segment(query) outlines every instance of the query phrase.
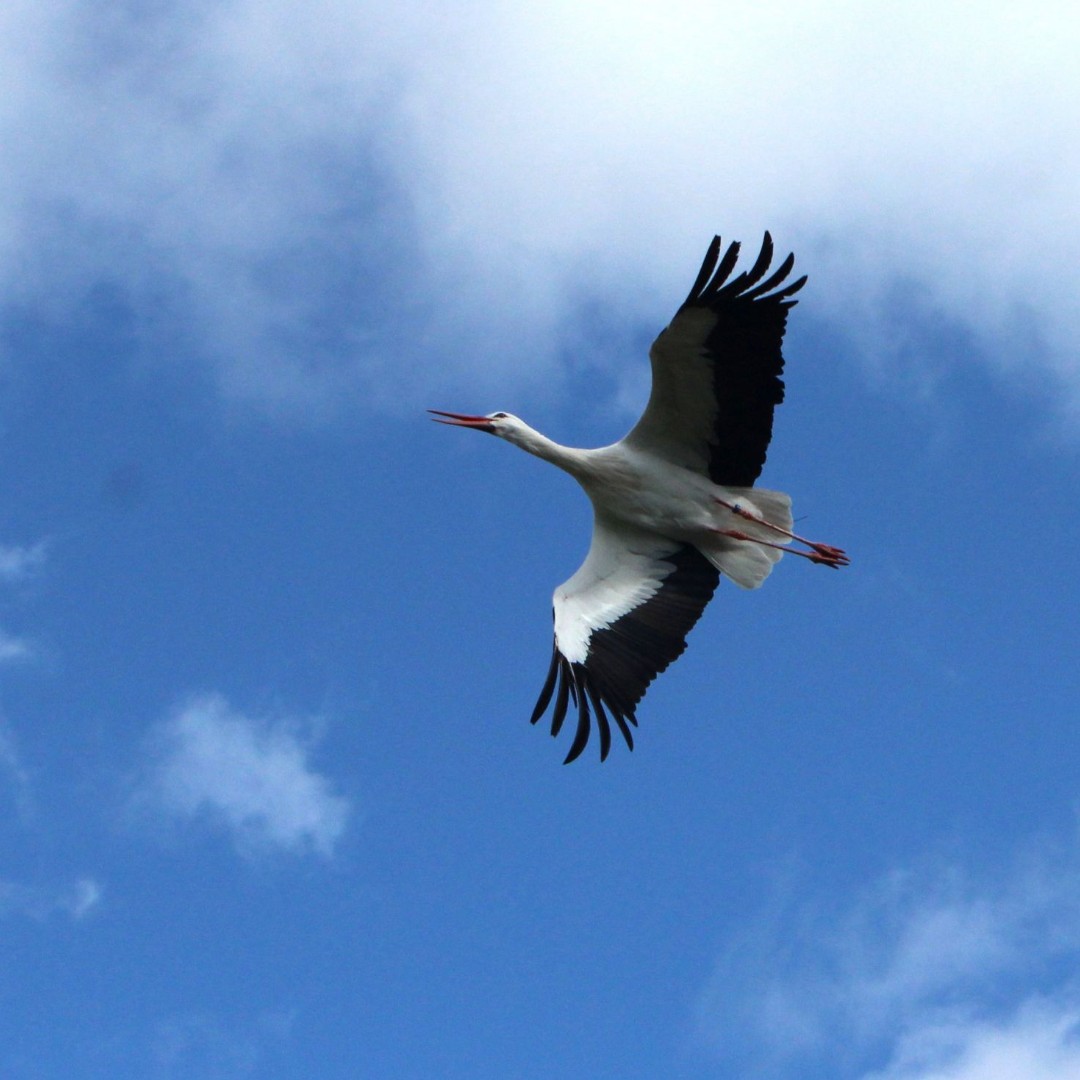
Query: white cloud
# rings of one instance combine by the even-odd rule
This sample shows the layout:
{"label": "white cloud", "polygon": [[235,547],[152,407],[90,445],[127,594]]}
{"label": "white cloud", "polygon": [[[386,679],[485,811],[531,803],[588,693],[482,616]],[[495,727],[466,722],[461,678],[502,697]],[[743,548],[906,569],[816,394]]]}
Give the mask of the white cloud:
{"label": "white cloud", "polygon": [[[802,1076],[811,1064],[827,1063],[832,1075],[883,1080],[991,1080],[995,1077],[1075,1077],[1080,1051],[1074,1032],[1080,1012],[1080,985],[1074,981],[1080,956],[1080,867],[1075,856],[1036,857],[996,880],[974,881],[955,868],[932,873],[896,873],[839,909],[783,901],[729,945],[698,1005],[699,1031],[723,1055],[754,1062],[754,1075]],[[1030,1061],[1033,1071],[1008,1071],[1008,1062]]]}
{"label": "white cloud", "polygon": [[33,655],[33,649],[28,641],[13,635],[0,627],[0,663],[24,660]]}
{"label": "white cloud", "polygon": [[223,698],[213,695],[197,698],[156,727],[152,735],[150,760],[138,799],[177,821],[202,818],[229,831],[240,849],[247,852],[276,850],[293,853],[312,851],[329,858],[344,831],[350,811],[348,799],[334,793],[330,782],[310,767],[308,742],[290,725],[246,717],[232,710]]}
{"label": "white cloud", "polygon": [[66,908],[74,918],[80,919],[99,904],[102,894],[101,885],[92,879],[84,878],[77,881],[67,901]]}
{"label": "white cloud", "polygon": [[18,545],[0,545],[0,582],[9,583],[19,582],[38,572],[44,564],[46,552],[46,543],[41,541],[33,545],[22,546]]}
{"label": "white cloud", "polygon": [[1022,1008],[1017,1015],[997,1024],[975,1023],[932,1026],[904,1037],[893,1061],[885,1070],[867,1075],[863,1080],[1079,1080],[1080,1071],[1080,1014],[1074,1006],[1057,1006],[1039,1001]]}
{"label": "white cloud", "polygon": [[42,921],[56,914],[63,914],[75,921],[81,920],[100,903],[102,892],[100,884],[92,878],[80,878],[71,885],[59,889],[8,881],[0,881],[0,917],[17,914]]}
{"label": "white cloud", "polygon": [[[44,540],[32,545],[0,545],[0,585],[10,587],[17,586],[31,578],[41,570],[45,562],[47,545]],[[29,640],[0,627],[0,663],[26,660],[34,656],[34,648]],[[0,746],[0,762],[3,756]]]}
{"label": "white cloud", "polygon": [[15,737],[7,721],[0,715],[0,775],[10,789],[16,811],[20,819],[24,821],[29,820],[33,813],[33,804],[30,775],[23,763],[17,748]]}
{"label": "white cloud", "polygon": [[477,394],[506,383],[541,382],[557,364],[566,324],[592,299],[651,331],[669,314],[713,229],[752,241],[768,226],[814,275],[808,300],[880,361],[909,347],[897,297],[966,334],[995,363],[1062,380],[1080,401],[1079,314],[1073,301],[1080,235],[1074,203],[1080,168],[1080,27],[1070,4],[866,5],[847,0],[750,5],[612,3],[440,6],[234,0],[207,6],[116,7],[108,18],[74,3],[40,6],[16,0],[2,17],[4,177],[0,179],[1,282],[10,296],[40,306],[109,282],[139,313],[144,335],[179,338],[203,353],[226,392],[283,408],[310,409],[347,395],[408,403],[467,380]]}
{"label": "white cloud", "polygon": [[163,1080],[188,1080],[192,1077],[228,1077],[232,1080],[265,1074],[267,1060],[273,1059],[292,1039],[295,1017],[291,1012],[266,1012],[251,1018],[236,1017],[227,1019],[203,1013],[173,1016],[156,1024],[151,1036],[149,1051],[152,1075]]}

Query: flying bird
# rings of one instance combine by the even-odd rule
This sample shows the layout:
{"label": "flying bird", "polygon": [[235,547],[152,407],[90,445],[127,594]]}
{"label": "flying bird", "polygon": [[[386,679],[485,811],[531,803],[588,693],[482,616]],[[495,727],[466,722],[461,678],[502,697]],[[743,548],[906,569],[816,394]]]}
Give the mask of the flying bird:
{"label": "flying bird", "polygon": [[632,751],[637,707],[650,683],[685,650],[685,638],[714,594],[722,573],[744,589],[759,588],[784,551],[836,569],[850,562],[842,549],[795,535],[789,495],[756,487],[771,437],[774,409],[784,397],[782,343],[788,311],[807,277],[787,282],[795,261],[791,254],[770,274],[774,243],[767,231],[755,264],[732,278],[741,245],[732,242],[721,258],[721,237],[713,238],[689,295],[651,347],[652,389],[642,418],[621,441],[598,449],[572,449],[552,441],[512,414],[498,411],[484,416],[429,410],[439,422],[492,433],[563,469],[577,480],[593,503],[594,522],[591,546],[582,567],[553,593],[554,643],[549,671],[531,718],[533,725],[552,707],[551,735],[558,735],[569,712],[576,712],[576,730],[564,762],[574,761],[586,747],[595,720],[603,762],[611,748],[611,718]]}

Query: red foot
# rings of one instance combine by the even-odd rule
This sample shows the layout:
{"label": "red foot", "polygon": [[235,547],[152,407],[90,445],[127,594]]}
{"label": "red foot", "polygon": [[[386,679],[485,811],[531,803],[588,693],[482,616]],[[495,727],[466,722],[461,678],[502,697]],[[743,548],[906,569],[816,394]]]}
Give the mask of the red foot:
{"label": "red foot", "polygon": [[850,561],[844,552],[834,548],[831,552],[823,552],[815,544],[815,550],[808,553],[799,553],[804,555],[812,562],[828,566],[834,569],[849,565]]}
{"label": "red foot", "polygon": [[813,550],[806,552],[794,548],[753,537],[739,530],[726,529],[715,530],[717,534],[741,541],[750,542],[771,547],[791,555],[806,558],[814,563],[828,566],[834,569],[849,565],[851,561],[843,550],[829,545],[804,541]]}
{"label": "red foot", "polygon": [[763,519],[736,503],[732,503],[720,498],[715,498],[716,502],[729,510],[735,515],[770,529],[810,548],[811,552],[802,552],[784,545],[774,544],[746,534],[737,530],[719,530],[721,534],[735,539],[754,542],[777,548],[791,554],[805,557],[816,563],[837,568],[849,565],[850,561],[844,550],[827,544],[811,541]]}
{"label": "red foot", "polygon": [[850,560],[845,551],[837,547],[822,543],[812,542],[808,544],[813,550],[812,560],[818,562],[835,567],[850,565]]}

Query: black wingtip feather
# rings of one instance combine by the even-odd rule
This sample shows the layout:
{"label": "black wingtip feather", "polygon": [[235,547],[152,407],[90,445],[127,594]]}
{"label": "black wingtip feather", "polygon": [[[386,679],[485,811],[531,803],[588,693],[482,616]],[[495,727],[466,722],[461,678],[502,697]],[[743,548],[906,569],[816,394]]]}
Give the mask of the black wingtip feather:
{"label": "black wingtip feather", "polygon": [[560,656],[557,647],[553,647],[551,664],[542,689],[530,719],[530,723],[535,725],[546,710],[553,694],[558,676]]}
{"label": "black wingtip feather", "polygon": [[567,661],[559,654],[558,691],[553,710],[550,735],[555,738],[561,730],[567,712],[570,684],[566,671]]}
{"label": "black wingtip feather", "polygon": [[747,291],[757,284],[767,271],[772,260],[774,248],[771,236],[766,230],[761,249],[751,269],[737,276],[725,287],[725,292],[740,295],[748,295]]}
{"label": "black wingtip feather", "polygon": [[773,257],[774,247],[770,232],[765,231],[761,249],[753,266],[747,274],[746,283],[748,287],[756,285],[766,273]]}
{"label": "black wingtip feather", "polygon": [[741,247],[740,242],[736,241],[729,245],[728,249],[721,260],[712,278],[694,299],[698,302],[707,302],[711,298],[716,296],[724,285],[737,263]]}
{"label": "black wingtip feather", "polygon": [[588,741],[590,733],[590,719],[587,695],[584,688],[576,685],[578,673],[572,669],[571,681],[571,687],[578,705],[578,722],[574,738],[563,764],[568,764],[575,760],[583,751]]}
{"label": "black wingtip feather", "polygon": [[[770,299],[776,301],[782,301],[798,292],[806,283],[808,279],[807,275],[804,275],[783,289],[772,294]],[[793,306],[798,301],[790,301],[787,306]]]}
{"label": "black wingtip feather", "polygon": [[[746,300],[754,300],[763,296],[787,277],[794,265],[795,260],[794,254],[790,253],[770,277],[755,288],[742,292],[741,297]],[[769,297],[770,301],[776,297]]]}
{"label": "black wingtip feather", "polygon": [[719,236],[713,238],[693,286],[682,306],[701,305],[709,307],[722,300],[752,300],[764,299],[771,302],[780,301],[794,294],[805,282],[805,277],[776,293],[766,295],[784,280],[794,266],[794,254],[789,254],[774,273],[762,282],[774,255],[774,244],[770,232],[765,230],[761,248],[751,269],[728,280],[738,260],[741,246],[737,241],[730,244],[722,259],[718,258],[721,244]]}
{"label": "black wingtip feather", "polygon": [[[626,750],[634,750],[634,738],[626,724],[626,720],[618,706],[608,701],[607,710],[611,715],[611,717],[619,727],[622,737],[626,742]],[[593,702],[598,713],[604,713],[604,700],[597,691],[593,691]],[[634,724],[638,724],[631,713],[631,718]],[[600,760],[604,760],[603,755]]]}
{"label": "black wingtip feather", "polygon": [[612,742],[609,721],[601,698],[591,681],[587,679],[587,675],[583,674],[584,688],[587,692],[592,705],[593,713],[595,717],[600,739],[600,762],[605,761],[610,751]]}
{"label": "black wingtip feather", "polygon": [[707,284],[717,262],[722,241],[720,236],[714,236],[709,246],[698,274],[684,304],[689,304],[698,296]]}

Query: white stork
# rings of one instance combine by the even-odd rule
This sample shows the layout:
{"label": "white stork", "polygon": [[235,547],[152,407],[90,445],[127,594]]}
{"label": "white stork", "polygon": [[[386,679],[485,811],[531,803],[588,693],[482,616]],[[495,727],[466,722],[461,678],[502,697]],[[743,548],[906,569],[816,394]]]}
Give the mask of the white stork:
{"label": "white stork", "polygon": [[[774,246],[768,231],[754,266],[730,279],[741,245],[732,242],[721,260],[721,239],[714,237],[688,297],[651,347],[652,391],[643,416],[622,441],[594,450],[560,446],[507,412],[478,416],[430,410],[440,422],[492,433],[565,470],[580,483],[594,506],[594,527],[590,550],[580,569],[554,592],[554,649],[549,672],[531,718],[535,725],[554,699],[551,734],[558,735],[572,700],[577,713],[577,729],[565,761],[573,761],[585,748],[595,716],[602,762],[611,748],[610,713],[631,750],[635,710],[651,681],[685,650],[685,638],[712,597],[722,572],[746,590],[759,587],[785,550],[834,569],[849,563],[843,550],[794,535],[789,495],[753,487],[762,469],[771,436],[774,407],[783,400],[781,343],[792,298],[807,278],[784,284],[795,262],[791,254],[768,276]],[[808,547],[806,551],[787,547],[793,540]]]}

